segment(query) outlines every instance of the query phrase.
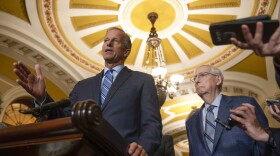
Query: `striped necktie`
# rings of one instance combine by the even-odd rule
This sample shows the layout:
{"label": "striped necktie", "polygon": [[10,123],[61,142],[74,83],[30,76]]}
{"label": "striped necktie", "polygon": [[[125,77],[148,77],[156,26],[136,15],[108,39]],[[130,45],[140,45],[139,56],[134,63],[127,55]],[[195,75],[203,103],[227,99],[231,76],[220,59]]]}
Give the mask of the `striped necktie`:
{"label": "striped necktie", "polygon": [[113,82],[113,70],[109,70],[105,73],[103,82],[101,90],[101,106],[104,102],[106,97]]}
{"label": "striped necktie", "polygon": [[214,136],[215,132],[215,123],[213,110],[215,106],[213,105],[212,105],[207,108],[206,118],[205,127],[205,132],[204,134],[209,150],[210,148],[211,154],[213,151]]}

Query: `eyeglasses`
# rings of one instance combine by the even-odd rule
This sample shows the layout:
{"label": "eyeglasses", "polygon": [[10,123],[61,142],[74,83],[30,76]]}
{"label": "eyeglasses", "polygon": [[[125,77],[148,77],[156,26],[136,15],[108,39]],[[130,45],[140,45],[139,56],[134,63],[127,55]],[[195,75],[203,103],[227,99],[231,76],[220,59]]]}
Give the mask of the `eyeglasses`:
{"label": "eyeglasses", "polygon": [[196,80],[201,79],[205,79],[207,75],[212,74],[210,75],[216,76],[218,75],[216,75],[208,72],[204,72],[202,73],[198,73],[200,74],[196,75],[190,79],[192,83],[193,81],[193,84]]}

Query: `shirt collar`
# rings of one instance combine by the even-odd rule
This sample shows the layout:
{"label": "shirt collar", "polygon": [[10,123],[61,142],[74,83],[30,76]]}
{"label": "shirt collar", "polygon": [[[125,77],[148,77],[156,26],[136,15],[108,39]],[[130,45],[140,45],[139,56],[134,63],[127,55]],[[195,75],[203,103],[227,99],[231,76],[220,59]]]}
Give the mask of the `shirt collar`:
{"label": "shirt collar", "polygon": [[[117,66],[116,66],[112,68],[115,72],[119,73],[125,66],[123,65],[119,65]],[[112,70],[106,67],[104,69],[104,75],[108,70]]]}
{"label": "shirt collar", "polygon": [[218,108],[220,104],[222,96],[220,93],[215,99],[212,104],[209,104],[205,103],[206,110],[210,105],[213,105]]}

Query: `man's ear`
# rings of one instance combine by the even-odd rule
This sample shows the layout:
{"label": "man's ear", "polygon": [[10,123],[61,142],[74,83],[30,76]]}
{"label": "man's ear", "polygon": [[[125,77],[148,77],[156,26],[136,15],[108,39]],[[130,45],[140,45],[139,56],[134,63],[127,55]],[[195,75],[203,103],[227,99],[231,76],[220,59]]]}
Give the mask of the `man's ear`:
{"label": "man's ear", "polygon": [[217,86],[221,84],[222,82],[222,77],[220,76],[216,76],[216,84]]}
{"label": "man's ear", "polygon": [[126,49],[124,55],[126,59],[129,55],[131,51],[131,49]]}

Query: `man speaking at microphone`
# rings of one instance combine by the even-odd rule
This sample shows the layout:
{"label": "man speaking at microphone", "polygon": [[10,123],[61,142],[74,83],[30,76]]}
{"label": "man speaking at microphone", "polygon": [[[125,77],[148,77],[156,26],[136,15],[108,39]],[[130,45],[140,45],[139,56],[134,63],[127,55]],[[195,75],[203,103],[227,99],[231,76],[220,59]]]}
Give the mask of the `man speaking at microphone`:
{"label": "man speaking at microphone", "polygon": [[[121,135],[130,145],[127,154],[135,156],[140,155],[144,156],[148,155],[152,156],[154,152],[161,143],[161,136],[162,126],[158,99],[154,81],[151,75],[131,70],[124,66],[124,62],[130,53],[131,49],[131,41],[128,35],[121,29],[114,27],[108,29],[104,41],[102,48],[102,54],[105,61],[105,69],[95,76],[78,82],[70,93],[69,98],[71,101],[71,106],[66,108],[62,111],[58,110],[52,111],[49,117],[53,118],[69,116],[71,112],[73,104],[79,101],[91,99],[100,104],[103,118],[109,122]],[[38,105],[41,105],[47,102],[54,101],[47,94],[43,75],[42,74],[39,65],[35,65],[36,75],[34,75],[27,69],[25,65],[20,62],[14,62],[14,71],[19,78],[17,81],[22,87],[36,99]]]}

